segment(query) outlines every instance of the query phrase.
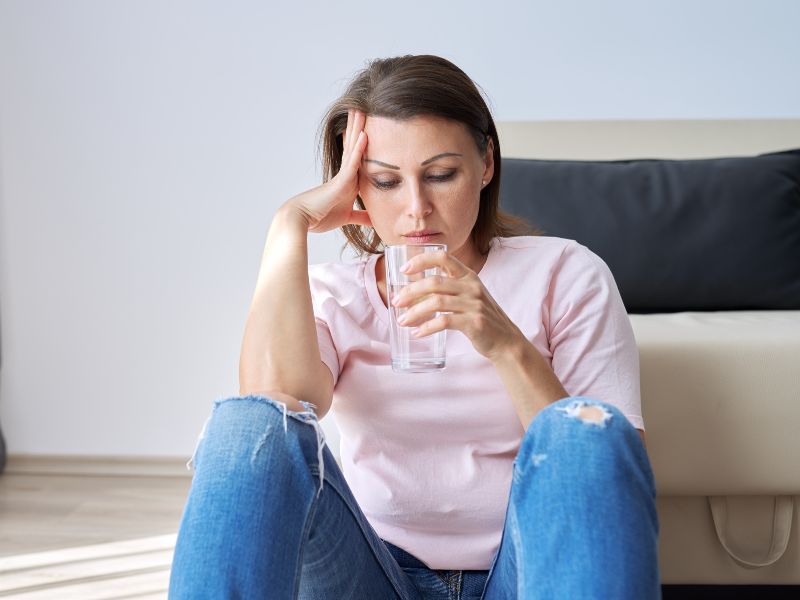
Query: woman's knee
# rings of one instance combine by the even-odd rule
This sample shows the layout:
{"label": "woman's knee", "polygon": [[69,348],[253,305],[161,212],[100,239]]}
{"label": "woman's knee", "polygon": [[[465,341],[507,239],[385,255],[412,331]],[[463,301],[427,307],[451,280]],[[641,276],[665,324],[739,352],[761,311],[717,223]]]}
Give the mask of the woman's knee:
{"label": "woman's knee", "polygon": [[552,403],[543,409],[534,419],[526,432],[532,432],[533,426],[541,426],[545,424],[564,424],[564,420],[572,420],[580,422],[590,428],[601,429],[607,429],[612,423],[617,424],[632,426],[620,409],[612,404],[589,397],[581,396],[570,396]]}
{"label": "woman's knee", "polygon": [[549,459],[551,454],[557,455],[560,461],[573,459],[580,462],[610,460],[612,454],[627,443],[627,438],[631,436],[638,437],[638,433],[619,409],[612,404],[587,397],[576,396],[561,399],[545,407],[531,422],[523,438],[516,461],[519,470],[523,472],[530,466],[537,467]]}
{"label": "woman's knee", "polygon": [[295,423],[311,424],[317,420],[311,407],[302,413],[289,409],[286,404],[275,398],[257,395],[229,397],[215,400],[211,412],[200,433],[192,457],[187,464],[187,468],[191,468],[199,459],[199,454],[212,451],[217,458],[225,459],[229,462],[241,462],[245,457],[250,465],[255,464],[265,451],[271,456],[288,454],[297,443],[296,437],[299,430]]}

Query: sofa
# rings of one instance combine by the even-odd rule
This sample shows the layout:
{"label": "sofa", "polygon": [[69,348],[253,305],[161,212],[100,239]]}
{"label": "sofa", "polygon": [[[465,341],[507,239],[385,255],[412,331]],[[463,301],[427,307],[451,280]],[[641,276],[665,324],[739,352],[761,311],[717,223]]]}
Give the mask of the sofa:
{"label": "sofa", "polygon": [[799,596],[800,568],[800,525],[797,511],[800,483],[800,120],[722,120],[710,121],[498,122],[497,127],[502,156],[501,208],[532,221],[544,234],[578,240],[605,260],[615,277],[639,347],[643,414],[648,452],[656,479],[660,539],[660,567],[665,593],[671,586],[699,590],[696,597],[735,597],[728,586],[761,586],[760,598],[777,589]]}

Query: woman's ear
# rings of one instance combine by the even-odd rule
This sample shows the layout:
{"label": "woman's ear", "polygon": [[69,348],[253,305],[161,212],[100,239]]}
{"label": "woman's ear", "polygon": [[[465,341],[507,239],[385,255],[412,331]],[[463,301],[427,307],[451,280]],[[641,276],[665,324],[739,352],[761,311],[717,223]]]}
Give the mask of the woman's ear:
{"label": "woman's ear", "polygon": [[484,170],[482,176],[482,181],[486,181],[487,186],[493,175],[494,171],[494,144],[492,136],[488,136],[487,148],[484,159]]}

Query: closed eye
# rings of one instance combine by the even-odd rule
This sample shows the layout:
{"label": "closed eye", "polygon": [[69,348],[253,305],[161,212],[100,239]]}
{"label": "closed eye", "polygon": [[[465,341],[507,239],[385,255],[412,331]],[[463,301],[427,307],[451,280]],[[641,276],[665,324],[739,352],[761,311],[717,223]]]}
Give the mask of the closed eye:
{"label": "closed eye", "polygon": [[[454,176],[455,171],[442,175],[432,175],[427,177],[427,179],[436,182],[441,182],[449,180]],[[396,186],[398,182],[396,181],[383,181],[375,180],[374,183],[375,186],[381,189],[388,189],[392,188]]]}

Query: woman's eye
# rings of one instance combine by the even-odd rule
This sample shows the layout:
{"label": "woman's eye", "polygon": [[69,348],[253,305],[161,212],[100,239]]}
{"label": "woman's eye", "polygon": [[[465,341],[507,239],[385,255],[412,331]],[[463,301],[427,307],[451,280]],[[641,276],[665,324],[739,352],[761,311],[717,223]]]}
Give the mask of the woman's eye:
{"label": "woman's eye", "polygon": [[[428,177],[429,180],[436,182],[446,181],[452,178],[455,172],[454,171],[449,173],[444,174],[430,175]],[[395,186],[399,182],[395,181],[385,181],[375,180],[376,187],[383,189],[389,189]]]}
{"label": "woman's eye", "polygon": [[384,189],[388,189],[394,186],[396,182],[388,181],[374,181],[375,185],[379,188]]}
{"label": "woman's eye", "polygon": [[432,175],[429,177],[431,180],[438,181],[445,181],[449,179],[453,176],[454,172],[438,175]]}

